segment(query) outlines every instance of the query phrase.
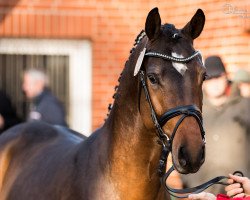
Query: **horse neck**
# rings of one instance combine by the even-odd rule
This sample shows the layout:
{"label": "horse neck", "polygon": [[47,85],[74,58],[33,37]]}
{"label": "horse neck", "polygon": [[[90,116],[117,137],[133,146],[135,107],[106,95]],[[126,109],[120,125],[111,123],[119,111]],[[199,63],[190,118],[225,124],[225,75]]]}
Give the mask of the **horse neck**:
{"label": "horse neck", "polygon": [[[129,61],[127,62],[121,78],[120,85],[117,92],[117,98],[115,101],[109,117],[104,125],[111,133],[108,137],[112,137],[110,146],[111,150],[110,152],[111,168],[112,173],[111,174],[116,181],[120,191],[126,196],[130,193],[132,199],[141,199],[140,196],[148,193],[149,199],[154,199],[158,192],[160,186],[159,177],[157,173],[158,162],[159,160],[161,148],[156,141],[155,130],[149,130],[144,126],[139,109],[140,89],[138,77],[133,77],[133,72],[136,60],[140,52],[136,52],[131,54]],[[142,199],[146,199],[145,195]],[[137,188],[139,184],[141,187]],[[150,113],[146,113],[150,116]]]}
{"label": "horse neck", "polygon": [[134,52],[131,54],[129,59],[126,63],[126,65],[120,78],[120,84],[117,92],[115,95],[115,101],[109,117],[104,125],[112,132],[112,136],[115,142],[117,140],[123,143],[131,144],[131,142],[134,138],[141,139],[137,141],[139,142],[143,141],[147,135],[148,130],[144,126],[139,110],[140,88],[139,77],[133,75],[134,69],[135,64],[141,48],[142,44],[136,48]]}

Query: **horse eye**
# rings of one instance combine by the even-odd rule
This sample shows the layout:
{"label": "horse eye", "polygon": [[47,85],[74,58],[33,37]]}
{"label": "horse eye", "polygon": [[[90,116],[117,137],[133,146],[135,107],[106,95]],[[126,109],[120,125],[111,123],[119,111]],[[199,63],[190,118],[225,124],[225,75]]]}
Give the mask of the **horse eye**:
{"label": "horse eye", "polygon": [[173,39],[178,39],[183,38],[178,34],[180,33],[174,33],[172,36]]}
{"label": "horse eye", "polygon": [[157,79],[153,74],[149,74],[148,77],[148,78],[152,84],[157,84],[158,83]]}

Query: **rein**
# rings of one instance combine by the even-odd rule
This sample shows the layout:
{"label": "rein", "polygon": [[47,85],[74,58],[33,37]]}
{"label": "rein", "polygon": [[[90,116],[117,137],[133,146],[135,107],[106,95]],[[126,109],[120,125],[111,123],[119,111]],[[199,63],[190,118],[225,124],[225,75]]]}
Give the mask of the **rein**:
{"label": "rein", "polygon": [[[196,194],[201,192],[205,190],[211,186],[216,184],[225,185],[225,186],[230,185],[227,183],[221,180],[228,179],[230,178],[226,176],[218,176],[202,184],[192,188],[180,189],[174,189],[168,186],[166,183],[167,178],[169,177],[171,173],[175,170],[173,166],[163,175],[163,176],[161,179],[161,183],[162,183],[169,194],[174,197],[179,198],[188,198],[189,194]],[[237,175],[242,177],[245,175],[240,171],[236,171],[232,174],[235,175]]]}
{"label": "rein", "polygon": [[[152,120],[157,131],[157,136],[159,137],[162,147],[162,151],[159,162],[158,173],[161,178],[161,182],[169,194],[177,198],[187,198],[189,194],[193,193],[199,193],[203,191],[214,184],[219,184],[226,185],[228,184],[221,180],[229,178],[225,176],[219,176],[214,178],[209,181],[198,186],[192,188],[180,189],[173,189],[167,185],[166,181],[169,176],[174,170],[174,165],[166,172],[166,168],[167,158],[172,149],[172,143],[178,128],[183,121],[187,117],[194,117],[198,123],[201,133],[202,138],[205,144],[205,132],[203,126],[202,117],[202,113],[196,105],[191,105],[179,106],[166,111],[163,115],[158,118],[154,109],[150,96],[146,82],[145,76],[145,72],[143,70],[139,70],[140,81],[146,97],[146,99],[150,107]],[[146,49],[144,49],[144,55],[142,53],[141,64],[143,59],[143,56],[161,58],[167,60],[174,61],[172,62],[186,63],[190,61],[198,55],[200,55],[199,51],[194,52],[191,56],[184,58],[178,58],[162,54],[155,52],[146,52]],[[170,137],[170,139],[164,131],[163,127],[167,122],[177,116],[181,116],[177,122],[174,128]],[[237,171],[233,174],[239,174],[243,176],[242,172]]]}

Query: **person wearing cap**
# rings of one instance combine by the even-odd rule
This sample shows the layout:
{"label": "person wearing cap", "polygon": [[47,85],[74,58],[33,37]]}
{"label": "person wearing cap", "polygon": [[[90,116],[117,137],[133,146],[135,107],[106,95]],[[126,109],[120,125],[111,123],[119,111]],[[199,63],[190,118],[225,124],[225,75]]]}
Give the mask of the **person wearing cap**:
{"label": "person wearing cap", "polygon": [[227,75],[224,65],[220,57],[216,56],[210,56],[212,57],[208,57],[205,61],[205,65],[207,70],[207,79],[204,83],[204,91],[208,101],[213,105],[217,107],[219,107],[223,105],[228,99],[231,87],[231,83],[228,78]]}
{"label": "person wearing cap", "polygon": [[[241,99],[238,95],[233,95],[231,91],[231,82],[228,78],[222,59],[218,56],[210,56],[205,61],[205,66],[207,71],[208,79],[204,81],[203,87],[204,96],[203,103],[203,121],[206,133],[206,158],[205,162],[196,174],[181,176],[183,181],[184,186],[191,187],[198,185],[207,181],[216,176],[229,174],[237,170],[242,171],[246,176],[250,177],[250,172],[249,157],[250,147],[249,139],[250,119],[242,114],[244,110]],[[216,185],[206,190],[215,194],[220,193],[225,193],[223,185]]]}

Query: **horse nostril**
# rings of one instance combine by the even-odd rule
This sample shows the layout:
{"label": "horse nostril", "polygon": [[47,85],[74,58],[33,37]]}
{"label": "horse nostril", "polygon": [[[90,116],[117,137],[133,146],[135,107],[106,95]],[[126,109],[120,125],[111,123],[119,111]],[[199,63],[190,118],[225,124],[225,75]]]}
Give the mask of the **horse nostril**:
{"label": "horse nostril", "polygon": [[179,157],[179,162],[182,167],[185,167],[187,164],[186,156],[185,149],[184,147],[180,147],[179,151],[179,155],[178,159]]}
{"label": "horse nostril", "polygon": [[184,159],[179,159],[179,162],[182,167],[185,167],[187,165],[187,161]]}

